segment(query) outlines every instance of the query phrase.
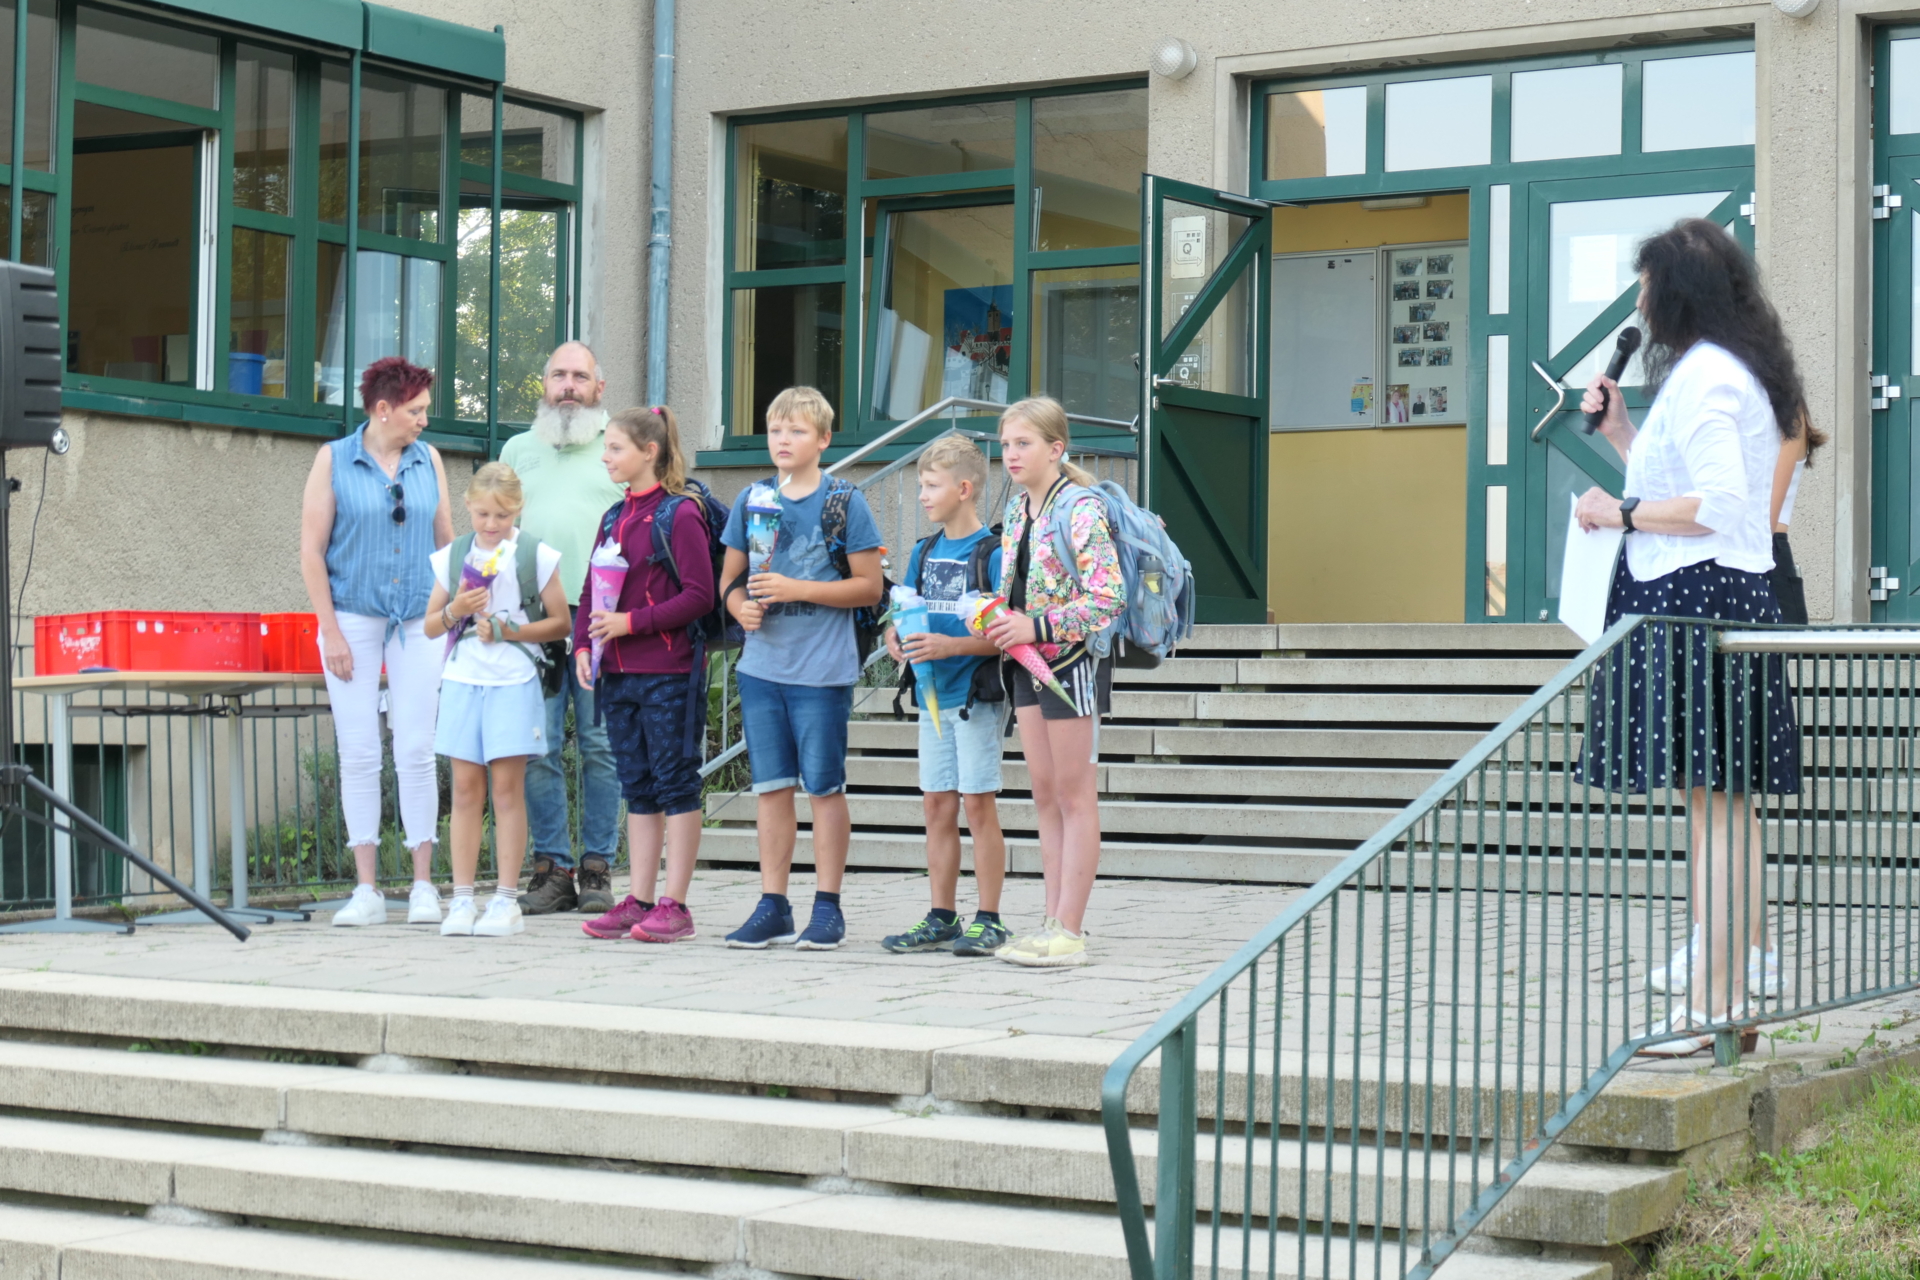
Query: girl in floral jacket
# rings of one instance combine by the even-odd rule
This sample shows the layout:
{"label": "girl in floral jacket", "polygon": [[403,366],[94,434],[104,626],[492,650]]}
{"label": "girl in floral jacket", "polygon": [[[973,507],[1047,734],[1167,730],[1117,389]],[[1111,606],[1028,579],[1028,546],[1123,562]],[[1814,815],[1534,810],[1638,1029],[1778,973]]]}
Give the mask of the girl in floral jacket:
{"label": "girl in floral jacket", "polygon": [[[1015,663],[1003,661],[1031,781],[1045,881],[1046,920],[1040,932],[1015,941],[996,954],[1011,963],[1040,967],[1083,965],[1087,961],[1082,926],[1100,855],[1100,834],[1093,749],[1095,718],[1111,708],[1111,658],[1095,658],[1087,642],[1125,609],[1125,590],[1114,542],[1099,497],[1074,487],[1094,485],[1091,475],[1063,459],[1069,440],[1066,412],[1056,400],[1038,396],[1009,406],[1000,419],[1002,456],[1015,490],[1004,520],[1001,591],[1011,607],[986,633],[1001,648],[1035,643],[1074,703],[1059,698]],[[1050,532],[1061,502],[1071,502],[1068,525],[1078,576],[1061,559]]]}

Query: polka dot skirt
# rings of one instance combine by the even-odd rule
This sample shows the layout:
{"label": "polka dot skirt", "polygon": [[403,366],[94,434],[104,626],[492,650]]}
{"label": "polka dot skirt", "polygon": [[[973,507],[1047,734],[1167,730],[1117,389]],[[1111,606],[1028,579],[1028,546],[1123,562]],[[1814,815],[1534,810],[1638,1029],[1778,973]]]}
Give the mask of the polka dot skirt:
{"label": "polka dot skirt", "polygon": [[[1590,681],[1587,736],[1576,778],[1606,790],[1638,794],[1667,787],[1793,795],[1801,786],[1799,733],[1780,655],[1722,655],[1714,652],[1713,628],[1652,622],[1633,632],[1627,644],[1597,663]],[[1706,561],[1687,566],[1649,582],[1636,581],[1623,563],[1616,569],[1605,617],[1609,626],[1627,614],[1676,619],[1693,618],[1736,624],[1781,622],[1780,609],[1765,576]]]}

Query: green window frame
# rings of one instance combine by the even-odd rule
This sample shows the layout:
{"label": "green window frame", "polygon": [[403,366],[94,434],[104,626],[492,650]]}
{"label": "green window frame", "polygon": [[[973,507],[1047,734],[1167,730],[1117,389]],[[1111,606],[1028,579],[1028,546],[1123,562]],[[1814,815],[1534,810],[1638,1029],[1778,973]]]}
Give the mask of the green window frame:
{"label": "green window frame", "polygon": [[[1034,107],[1048,100],[1147,89],[1144,78],[1029,91],[997,92],[852,108],[827,108],[736,117],[729,122],[724,221],[722,446],[699,455],[702,466],[743,463],[742,454],[764,453],[763,424],[742,424],[736,403],[736,328],[738,301],[747,290],[837,285],[842,289],[840,389],[832,457],[873,439],[900,421],[872,411],[877,309],[870,301],[883,276],[875,255],[888,213],[941,204],[1012,204],[1014,212],[1012,279],[1012,340],[1006,392],[1009,403],[1032,393],[1033,297],[1038,273],[1065,268],[1138,267],[1141,260],[1137,231],[1131,244],[1052,251],[1036,248],[1035,222],[1039,216],[1034,159]],[[844,118],[847,122],[847,163],[844,211],[846,251],[840,263],[752,270],[740,261],[739,148],[741,129],[757,125]],[[873,115],[912,109],[933,109],[1010,102],[1015,110],[1011,166],[881,179],[868,178],[867,123]],[[1111,435],[1132,441],[1130,432],[1076,427],[1076,438]]]}
{"label": "green window frame", "polygon": [[[1527,542],[1528,528],[1542,519],[1547,486],[1546,450],[1529,444],[1525,400],[1536,378],[1523,355],[1532,339],[1544,339],[1549,317],[1526,303],[1529,263],[1546,251],[1545,227],[1531,226],[1522,193],[1544,179],[1608,179],[1621,197],[1664,188],[1662,177],[1720,171],[1750,179],[1755,161],[1753,144],[1649,151],[1642,148],[1643,71],[1650,62],[1755,51],[1752,40],[1712,40],[1486,62],[1469,62],[1258,82],[1250,98],[1248,194],[1277,203],[1302,203],[1458,191],[1469,195],[1470,295],[1467,443],[1468,469],[1465,616],[1470,623],[1545,620],[1524,611],[1547,600],[1547,565]],[[1521,161],[1510,159],[1514,76],[1523,72],[1620,65],[1620,144],[1618,153]],[[1489,161],[1449,168],[1387,169],[1386,100],[1388,84],[1488,76],[1490,83]],[[1271,179],[1266,176],[1269,97],[1335,89],[1360,89],[1365,93],[1364,171],[1340,175]],[[1490,310],[1491,218],[1496,187],[1508,192],[1509,253],[1501,265],[1508,301],[1497,311]],[[1489,493],[1498,489],[1507,543],[1504,564],[1508,581],[1492,584],[1487,546]],[[1488,449],[1488,398],[1496,393],[1506,398],[1506,445]],[[1488,339],[1507,336],[1506,386],[1488,387]],[[1587,336],[1602,336],[1632,308],[1616,304],[1567,348],[1577,349]],[[1637,413],[1649,403],[1636,387],[1626,392],[1628,407]],[[1590,462],[1597,469],[1611,462],[1596,450]],[[1726,202],[1734,208],[1749,199],[1743,184],[1738,199]]]}
{"label": "green window frame", "polygon": [[[88,0],[33,0],[11,6],[12,48],[12,145],[0,174],[8,199],[6,250],[50,254],[62,292],[63,319],[70,300],[76,104],[135,112],[173,123],[202,143],[196,174],[198,238],[190,327],[192,377],[184,386],[69,371],[62,399],[67,408],[330,437],[355,430],[362,414],[350,386],[331,404],[315,391],[330,326],[318,316],[323,256],[359,265],[340,274],[345,289],[336,341],[345,366],[367,353],[357,291],[376,254],[392,254],[404,279],[411,263],[434,263],[439,284],[417,295],[434,329],[436,392],[427,438],[454,450],[492,453],[512,430],[498,410],[502,222],[532,210],[550,226],[551,287],[537,290],[552,308],[552,322],[536,332],[549,346],[578,335],[583,119],[579,112],[505,93],[503,36],[348,0],[325,0],[289,26],[284,0],[220,0],[219,4],[90,5]],[[362,202],[362,89],[395,82],[443,94],[436,217],[428,234],[408,236],[391,226],[364,226]],[[81,80],[76,62],[80,13],[86,6],[218,42],[218,105],[192,106]],[[279,212],[244,206],[235,191],[236,79],[243,48],[291,62],[289,199]],[[238,245],[266,237],[283,237],[287,276],[281,396],[230,389],[235,349],[231,325]],[[566,140],[561,165],[538,176],[515,168],[502,120],[519,108],[548,113]],[[328,223],[323,217],[322,82],[346,95],[344,220]],[[23,165],[28,90],[44,86],[47,59],[51,60],[53,143],[47,170]],[[462,294],[462,215],[484,210],[484,281],[471,261]],[[462,315],[468,322],[468,413],[458,411]],[[52,16],[57,35],[51,46],[26,40],[30,19]],[[201,24],[181,9],[201,9],[221,25]]]}

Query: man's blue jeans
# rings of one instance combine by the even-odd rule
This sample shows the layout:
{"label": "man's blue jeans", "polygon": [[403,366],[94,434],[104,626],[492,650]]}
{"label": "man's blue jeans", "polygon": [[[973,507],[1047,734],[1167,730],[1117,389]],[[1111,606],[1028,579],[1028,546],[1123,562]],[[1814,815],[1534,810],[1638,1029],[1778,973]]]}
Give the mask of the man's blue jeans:
{"label": "man's blue jeans", "polygon": [[545,701],[548,753],[527,761],[525,785],[532,855],[551,859],[557,867],[573,867],[573,845],[561,749],[569,701],[574,711],[576,743],[583,767],[580,827],[584,852],[605,858],[611,867],[617,847],[621,792],[604,724],[594,725],[594,693],[580,688],[570,672],[562,690]]}

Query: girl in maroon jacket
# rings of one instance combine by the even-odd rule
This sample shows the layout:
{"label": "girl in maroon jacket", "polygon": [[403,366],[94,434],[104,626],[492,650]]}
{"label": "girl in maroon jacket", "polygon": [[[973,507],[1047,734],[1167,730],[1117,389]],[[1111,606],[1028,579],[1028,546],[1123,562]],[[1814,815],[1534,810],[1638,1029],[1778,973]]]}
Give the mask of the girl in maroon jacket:
{"label": "girl in maroon jacket", "polygon": [[[582,925],[589,936],[665,943],[696,936],[685,900],[700,843],[702,808],[699,760],[685,749],[694,649],[687,627],[712,609],[715,597],[709,529],[700,502],[688,498],[685,460],[672,411],[661,406],[625,410],[608,420],[603,459],[612,480],[627,487],[627,497],[613,512],[609,536],[630,565],[614,611],[577,611],[573,641],[578,680],[591,689],[590,648],[593,641],[603,642],[598,698],[628,809],[631,893],[609,913]],[[668,542],[680,580],[653,553],[653,520],[672,499]],[[667,861],[666,892],[654,898],[663,842]]]}

